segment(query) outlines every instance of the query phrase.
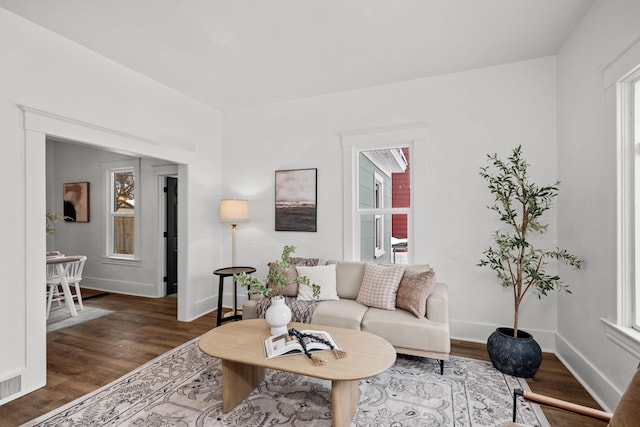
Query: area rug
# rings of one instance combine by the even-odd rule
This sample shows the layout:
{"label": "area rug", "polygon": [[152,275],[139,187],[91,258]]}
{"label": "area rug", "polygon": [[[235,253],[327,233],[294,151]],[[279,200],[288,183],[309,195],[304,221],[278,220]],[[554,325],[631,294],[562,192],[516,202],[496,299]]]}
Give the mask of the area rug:
{"label": "area rug", "polygon": [[65,328],[83,323],[95,319],[112,314],[114,311],[99,308],[91,307],[84,305],[84,309],[80,310],[78,305],[76,305],[78,316],[72,316],[65,304],[60,306],[52,306],[50,314],[47,320],[47,333],[53,332]]}
{"label": "area rug", "polygon": [[[106,386],[94,392],[23,425],[26,426],[274,426],[331,426],[331,382],[267,369],[265,381],[230,413],[222,414],[221,360],[200,353],[195,339],[161,356]],[[487,362],[455,357],[445,364],[445,373],[441,376],[436,361],[416,357],[399,356],[394,366],[382,374],[360,382],[360,402],[351,426],[497,426],[512,417],[512,390],[519,387],[528,390],[526,381],[500,373]],[[548,422],[536,404],[520,403],[518,409],[518,421],[533,426],[549,427]]]}

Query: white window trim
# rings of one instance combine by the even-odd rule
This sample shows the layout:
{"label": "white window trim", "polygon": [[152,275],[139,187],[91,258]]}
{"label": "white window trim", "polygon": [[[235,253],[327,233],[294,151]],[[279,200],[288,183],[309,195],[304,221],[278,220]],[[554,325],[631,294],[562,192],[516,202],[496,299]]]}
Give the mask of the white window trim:
{"label": "white window trim", "polygon": [[380,213],[380,209],[384,208],[384,179],[381,175],[374,171],[374,207],[377,213],[374,216],[374,258],[379,258],[385,254],[384,235],[384,216]]}
{"label": "white window trim", "polygon": [[[131,263],[140,261],[141,237],[140,225],[141,221],[140,208],[140,198],[141,193],[140,188],[140,159],[135,159],[115,162],[103,162],[101,166],[105,173],[105,212],[106,214],[104,232],[104,253],[105,263],[112,263],[130,265]],[[130,255],[113,253],[113,190],[113,181],[112,174],[115,172],[133,170],[135,182],[135,199],[136,205],[134,211],[134,254]]]}
{"label": "white window trim", "polygon": [[632,328],[631,309],[635,279],[634,269],[635,263],[635,241],[634,223],[635,209],[633,201],[634,189],[633,183],[635,158],[633,147],[629,147],[629,116],[622,114],[630,101],[625,82],[629,82],[631,77],[640,70],[640,37],[634,40],[614,55],[599,68],[602,73],[607,109],[606,123],[610,135],[615,135],[616,142],[617,184],[617,220],[616,230],[617,252],[617,291],[615,297],[615,304],[610,304],[611,309],[607,311],[607,317],[601,319],[606,335],[611,341],[630,354],[635,355],[640,354],[640,332]]}
{"label": "white window trim", "polygon": [[403,208],[376,210],[359,209],[359,204],[357,198],[359,185],[358,160],[361,152],[379,149],[409,147],[411,163],[416,164],[421,158],[426,157],[423,151],[425,144],[417,143],[426,141],[428,123],[412,123],[403,125],[344,131],[338,133],[342,140],[343,154],[343,225],[344,229],[343,244],[343,259],[349,261],[361,260],[360,245],[360,235],[359,216],[354,213],[381,213],[408,214],[408,242],[409,264],[413,263],[416,246],[414,236],[414,218],[417,214],[413,194],[419,193],[421,186],[421,172],[415,168],[410,168],[410,179],[411,183],[410,194],[412,202],[410,208]]}

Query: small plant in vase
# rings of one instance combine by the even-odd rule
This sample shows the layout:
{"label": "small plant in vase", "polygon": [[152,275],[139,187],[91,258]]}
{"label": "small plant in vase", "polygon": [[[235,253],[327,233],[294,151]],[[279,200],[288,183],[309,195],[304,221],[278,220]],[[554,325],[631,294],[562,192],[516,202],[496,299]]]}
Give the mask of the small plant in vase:
{"label": "small plant in vase", "polygon": [[[519,330],[519,310],[522,302],[528,291],[533,291],[541,298],[553,290],[562,290],[570,293],[568,286],[561,282],[559,275],[546,273],[547,260],[564,263],[576,269],[581,268],[581,259],[560,248],[550,250],[535,248],[530,236],[534,233],[544,234],[548,225],[541,223],[541,217],[550,208],[553,201],[558,194],[558,181],[551,185],[540,187],[530,181],[527,173],[528,165],[522,157],[521,146],[517,146],[506,161],[499,159],[496,154],[486,156],[494,171],[486,167],[481,168],[480,176],[487,181],[489,190],[495,197],[495,204],[489,208],[498,213],[500,220],[506,225],[505,229],[494,232],[495,246],[490,247],[483,252],[484,258],[479,261],[478,266],[487,266],[495,272],[502,287],[512,288],[514,300],[514,317],[513,328],[499,328],[488,339],[488,349],[492,362],[497,369],[512,375],[523,377],[531,377],[537,370],[541,361],[541,349],[530,334]],[[523,353],[522,346],[525,340],[534,348],[531,360],[517,361],[512,353]],[[506,334],[510,334],[504,345],[496,345],[497,340]]]}
{"label": "small plant in vase", "polygon": [[47,211],[46,214],[46,234],[51,235],[55,234],[55,222],[62,221],[68,218],[67,216],[55,212]]}
{"label": "small plant in vase", "polygon": [[[291,267],[290,260],[290,255],[295,252],[295,246],[284,246],[280,259],[270,264],[269,271],[266,280],[261,281],[255,275],[244,273],[234,275],[234,280],[247,288],[249,294],[258,294],[270,299],[271,306],[267,309],[265,318],[271,326],[271,335],[277,335],[287,333],[287,326],[291,318],[291,311],[285,303],[284,297],[278,293],[278,291],[292,284],[292,280],[287,274],[287,270]],[[319,285],[310,282],[309,278],[305,276],[298,276],[295,280],[301,286],[311,286],[314,298],[319,297],[321,289]]]}

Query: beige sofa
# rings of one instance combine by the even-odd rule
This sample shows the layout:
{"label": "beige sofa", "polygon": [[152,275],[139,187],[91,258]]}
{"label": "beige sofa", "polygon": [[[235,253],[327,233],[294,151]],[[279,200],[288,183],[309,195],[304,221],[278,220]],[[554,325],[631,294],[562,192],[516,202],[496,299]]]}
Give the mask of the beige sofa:
{"label": "beige sofa", "polygon": [[[312,324],[332,326],[365,331],[381,336],[392,344],[398,353],[433,358],[439,361],[441,373],[443,372],[444,361],[449,359],[450,347],[450,337],[448,307],[448,289],[445,283],[436,283],[433,293],[427,299],[425,317],[419,318],[415,315],[402,309],[388,310],[366,306],[356,302],[365,269],[365,262],[328,261],[327,264],[336,264],[336,288],[339,300],[321,301],[313,314]],[[257,318],[257,299],[250,299],[243,304],[243,319]],[[429,266],[405,266],[406,271],[424,271]]]}

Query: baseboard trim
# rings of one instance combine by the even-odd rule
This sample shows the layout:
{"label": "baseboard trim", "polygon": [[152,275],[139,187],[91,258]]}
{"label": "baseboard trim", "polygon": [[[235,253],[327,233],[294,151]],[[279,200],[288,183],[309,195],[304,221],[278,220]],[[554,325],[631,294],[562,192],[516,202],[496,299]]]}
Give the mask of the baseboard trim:
{"label": "baseboard trim", "polygon": [[147,283],[124,281],[111,280],[84,276],[81,285],[82,288],[94,289],[106,292],[119,293],[129,295],[155,298],[159,297],[156,287],[153,283]]}
{"label": "baseboard trim", "polygon": [[[452,338],[465,341],[485,343],[490,335],[499,327],[504,327],[508,325],[500,325],[468,322],[464,321],[450,320],[450,333]],[[551,331],[541,330],[537,329],[521,328],[532,335],[539,344],[544,352],[556,353],[556,333]]]}
{"label": "baseboard trim", "polygon": [[577,380],[602,407],[607,411],[611,412],[616,406],[623,392],[618,389],[590,362],[572,345],[563,337],[559,334],[556,334],[557,339],[556,346],[557,350],[555,353],[558,358]]}

